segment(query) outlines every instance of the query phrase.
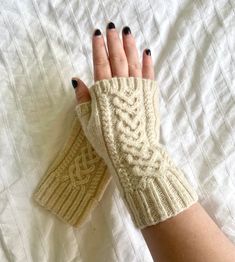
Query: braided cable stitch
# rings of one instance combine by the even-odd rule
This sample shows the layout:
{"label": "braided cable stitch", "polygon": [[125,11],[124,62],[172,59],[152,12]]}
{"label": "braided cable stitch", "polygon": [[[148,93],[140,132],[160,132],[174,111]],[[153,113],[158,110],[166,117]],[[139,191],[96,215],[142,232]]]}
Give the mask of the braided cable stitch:
{"label": "braided cable stitch", "polygon": [[[157,88],[156,81],[152,80],[134,77],[114,77],[95,82],[90,89],[91,99],[89,117],[85,118],[80,113],[82,109],[83,105],[78,105],[76,108],[78,116],[84,128],[86,136],[92,140],[92,144],[95,149],[104,160],[108,166],[110,172],[114,177],[132,216],[133,220],[137,227],[142,228],[162,221],[177,214],[190,206],[198,200],[197,194],[189,184],[181,171],[176,166],[164,147],[159,143],[158,138],[159,130],[154,130],[159,116],[155,109],[157,101],[153,98]],[[95,141],[101,141],[105,148],[105,152],[101,152]]]}
{"label": "braided cable stitch", "polygon": [[[81,225],[85,221],[87,217],[99,202],[111,178],[107,172],[107,167],[104,161],[95,151],[85,136],[80,123],[76,117],[73,123],[71,132],[63,148],[50,166],[37,186],[33,194],[33,197],[36,202],[54,214],[63,221],[77,227]],[[84,114],[88,112],[84,106],[83,110]]]}

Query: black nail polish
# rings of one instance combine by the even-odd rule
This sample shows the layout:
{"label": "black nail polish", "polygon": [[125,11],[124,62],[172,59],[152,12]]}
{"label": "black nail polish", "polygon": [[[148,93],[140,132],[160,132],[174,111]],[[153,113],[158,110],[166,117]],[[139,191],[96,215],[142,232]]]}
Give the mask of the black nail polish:
{"label": "black nail polish", "polygon": [[109,22],[107,26],[107,29],[114,29],[115,28],[115,24],[113,22]]}
{"label": "black nail polish", "polygon": [[131,31],[129,27],[127,26],[126,25],[123,29],[123,34],[127,35],[132,33],[131,32]]}
{"label": "black nail polish", "polygon": [[101,31],[98,29],[96,29],[94,33],[94,36],[97,36],[101,35]]}
{"label": "black nail polish", "polygon": [[71,81],[72,83],[72,87],[73,85],[74,89],[78,86],[78,84],[77,80],[73,79]]}
{"label": "black nail polish", "polygon": [[150,49],[146,49],[145,52],[148,56],[151,56],[151,50]]}

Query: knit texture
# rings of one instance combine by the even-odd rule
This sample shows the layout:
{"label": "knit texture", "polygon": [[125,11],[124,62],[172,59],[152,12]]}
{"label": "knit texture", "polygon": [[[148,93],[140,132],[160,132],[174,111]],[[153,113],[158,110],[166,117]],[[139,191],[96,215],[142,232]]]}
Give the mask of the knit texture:
{"label": "knit texture", "polygon": [[72,125],[71,132],[64,146],[47,171],[39,183],[33,194],[33,198],[42,206],[56,215],[63,221],[77,227],[85,221],[87,217],[99,202],[111,178],[107,171],[107,167],[103,160],[95,151],[85,136],[78,118],[76,117]]}
{"label": "knit texture", "polygon": [[174,163],[163,146],[159,144],[159,123],[158,100],[158,90],[156,81],[132,77],[114,77],[114,78],[97,81],[90,88],[91,101],[76,106],[77,113],[85,133],[87,137],[97,152],[105,161],[130,211],[133,220],[137,227],[141,228],[158,223],[176,215],[190,206],[198,200],[197,194],[187,181],[183,173]]}

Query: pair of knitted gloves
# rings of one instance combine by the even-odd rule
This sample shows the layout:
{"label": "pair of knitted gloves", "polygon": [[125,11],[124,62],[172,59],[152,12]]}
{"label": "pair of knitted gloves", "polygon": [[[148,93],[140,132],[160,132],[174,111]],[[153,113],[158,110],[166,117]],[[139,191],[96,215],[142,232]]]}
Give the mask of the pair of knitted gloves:
{"label": "pair of knitted gloves", "polygon": [[101,199],[109,181],[113,178],[130,212],[132,219],[136,226],[141,229],[150,225],[156,224],[176,215],[190,206],[198,200],[197,194],[187,181],[182,172],[173,162],[165,149],[159,142],[160,121],[158,107],[158,89],[155,81],[136,77],[112,77],[114,78],[97,81],[90,87],[91,101],[80,104],[76,106],[77,117],[74,122],[71,133],[64,147],[60,152],[39,183],[33,195],[34,199],[42,206],[56,215],[65,222],[77,227],[83,222]]}

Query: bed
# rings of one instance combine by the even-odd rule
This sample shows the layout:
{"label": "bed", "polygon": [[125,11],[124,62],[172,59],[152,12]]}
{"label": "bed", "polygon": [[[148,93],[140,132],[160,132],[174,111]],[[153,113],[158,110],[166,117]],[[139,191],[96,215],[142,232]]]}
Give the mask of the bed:
{"label": "bed", "polygon": [[129,25],[136,39],[139,51],[147,47],[151,49],[155,65],[156,79],[160,88],[161,141],[166,147],[177,164],[185,173],[187,178],[197,191],[200,202],[225,234],[235,243],[235,72],[235,3],[231,0],[212,1],[208,0],[148,0],[122,1],[101,0],[95,1],[63,0],[0,0],[0,258],[1,262],[94,262],[151,262],[152,259],[141,233],[136,229],[113,181],[109,185],[100,203],[84,224],[78,229],[65,224],[49,212],[38,206],[31,198],[32,192],[48,167],[59,151],[68,136],[75,115],[74,108],[76,103],[73,89],[70,81],[72,76],[78,76],[89,85],[93,84],[92,71],[91,34],[95,28],[100,28],[104,33],[107,22],[113,21],[120,33],[123,25]]}

